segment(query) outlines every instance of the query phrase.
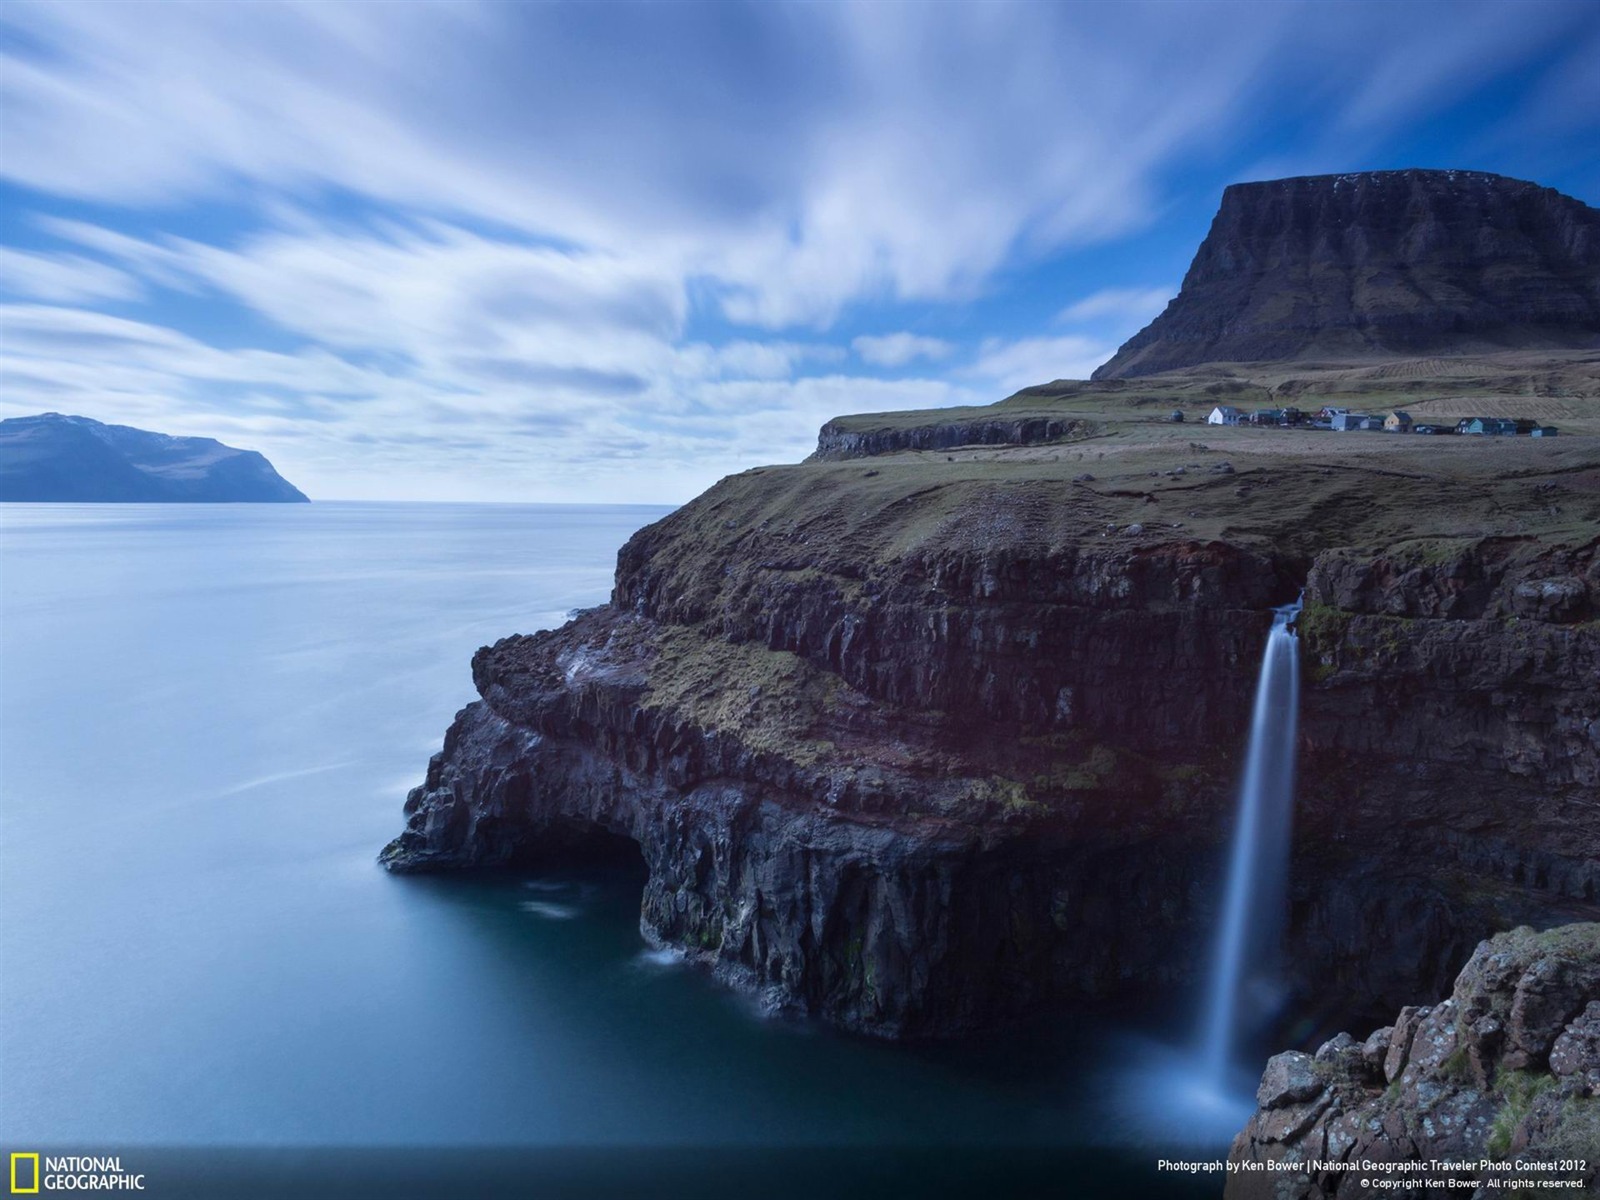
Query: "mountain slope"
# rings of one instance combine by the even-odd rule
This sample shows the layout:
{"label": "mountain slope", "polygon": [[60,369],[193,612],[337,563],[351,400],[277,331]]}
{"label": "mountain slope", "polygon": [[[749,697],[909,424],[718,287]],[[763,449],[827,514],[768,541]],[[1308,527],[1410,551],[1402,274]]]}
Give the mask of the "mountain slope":
{"label": "mountain slope", "polygon": [[237,449],[208,438],[177,437],[55,413],[0,421],[0,501],[76,502],[305,502],[307,497],[279,475],[267,459],[257,452]]}
{"label": "mountain slope", "polygon": [[1477,172],[1410,170],[1296,178],[1230,186],[1175,300],[1092,376],[1097,380],[1129,378],[1214,362],[1353,360],[1394,355],[1481,353],[1512,349],[1580,349],[1600,346],[1600,210],[1540,185]]}

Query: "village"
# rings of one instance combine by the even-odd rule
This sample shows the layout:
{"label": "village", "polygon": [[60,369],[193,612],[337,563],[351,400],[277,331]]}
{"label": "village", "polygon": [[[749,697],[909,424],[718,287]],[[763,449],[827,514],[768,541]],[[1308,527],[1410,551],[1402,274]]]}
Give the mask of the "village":
{"label": "village", "polygon": [[[1205,422],[1210,425],[1296,428],[1345,432],[1369,431],[1431,435],[1517,436],[1554,437],[1559,432],[1556,426],[1543,424],[1531,418],[1464,417],[1452,423],[1418,423],[1405,411],[1395,410],[1386,414],[1358,413],[1342,407],[1324,406],[1312,414],[1293,407],[1259,409],[1249,413],[1230,405],[1219,405],[1212,409]],[[1183,414],[1175,409],[1170,420],[1183,421]]]}

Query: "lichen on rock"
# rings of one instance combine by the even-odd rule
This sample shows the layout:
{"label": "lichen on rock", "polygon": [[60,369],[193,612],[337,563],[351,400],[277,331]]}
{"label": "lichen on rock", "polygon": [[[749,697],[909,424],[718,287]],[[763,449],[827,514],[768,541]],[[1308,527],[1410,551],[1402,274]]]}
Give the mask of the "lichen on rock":
{"label": "lichen on rock", "polygon": [[[1404,1008],[1394,1026],[1378,1031],[1362,1046],[1346,1033],[1322,1046],[1315,1058],[1289,1051],[1270,1060],[1257,1097],[1259,1108],[1232,1145],[1228,1200],[1280,1197],[1284,1186],[1300,1200],[1347,1200],[1387,1193],[1378,1182],[1411,1177],[1419,1194],[1490,1194],[1531,1172],[1495,1166],[1458,1170],[1376,1171],[1363,1164],[1497,1163],[1512,1160],[1552,1164],[1584,1159],[1582,1168],[1538,1173],[1535,1178],[1580,1180],[1584,1190],[1561,1193],[1590,1195],[1600,1168],[1600,923],[1566,925],[1542,933],[1523,927],[1483,941],[1459,974],[1452,995],[1435,1006]],[[1381,1072],[1376,1065],[1379,1048],[1385,1049]]]}

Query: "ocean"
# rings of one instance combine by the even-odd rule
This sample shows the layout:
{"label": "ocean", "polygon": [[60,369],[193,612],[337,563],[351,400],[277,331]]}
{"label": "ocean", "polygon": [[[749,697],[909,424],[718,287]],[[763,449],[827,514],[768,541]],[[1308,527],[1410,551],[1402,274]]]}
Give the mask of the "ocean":
{"label": "ocean", "polygon": [[[455,710],[472,700],[471,651],[504,635],[549,627],[608,596],[616,549],[662,507],[321,503],[309,505],[7,505],[0,509],[0,1146],[120,1156],[126,1169],[149,1166],[148,1194],[207,1195],[227,1176],[237,1194],[435,1194],[488,1194],[499,1185],[533,1194],[719,1194],[758,1178],[765,1194],[815,1194],[807,1170],[838,1183],[832,1194],[932,1194],[963,1179],[985,1179],[1001,1195],[1009,1169],[1060,1182],[1062,1195],[1195,1195],[1193,1179],[1154,1168],[1175,1151],[1139,1139],[1108,1093],[1107,1029],[1091,1021],[1055,1021],[958,1046],[896,1047],[758,1014],[746,1000],[646,946],[638,931],[639,879],[620,873],[391,878],[374,863]],[[1213,1138],[1185,1156],[1213,1160],[1227,1149]]]}

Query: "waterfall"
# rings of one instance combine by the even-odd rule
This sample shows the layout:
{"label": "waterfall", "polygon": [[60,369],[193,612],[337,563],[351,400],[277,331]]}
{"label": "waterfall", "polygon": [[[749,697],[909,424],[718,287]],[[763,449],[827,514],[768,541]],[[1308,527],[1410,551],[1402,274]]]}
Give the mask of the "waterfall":
{"label": "waterfall", "polygon": [[1230,853],[1226,887],[1202,1029],[1202,1065],[1210,1082],[1222,1088],[1239,1038],[1255,1023],[1265,1005],[1251,1003],[1271,988],[1277,948],[1284,921],[1287,865],[1292,818],[1295,750],[1299,683],[1296,633],[1290,627],[1300,608],[1299,601],[1276,610],[1257,684],[1245,770],[1240,786],[1237,822]]}

